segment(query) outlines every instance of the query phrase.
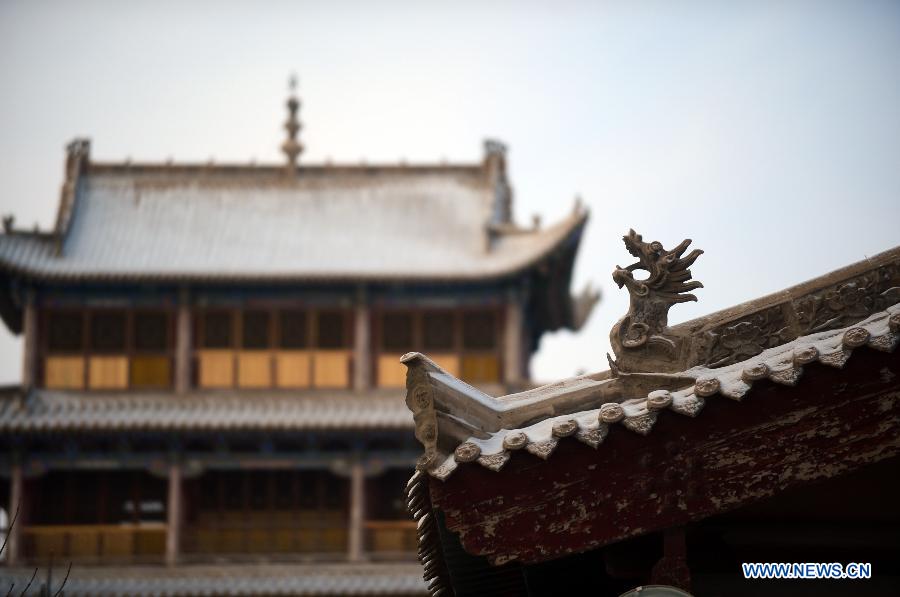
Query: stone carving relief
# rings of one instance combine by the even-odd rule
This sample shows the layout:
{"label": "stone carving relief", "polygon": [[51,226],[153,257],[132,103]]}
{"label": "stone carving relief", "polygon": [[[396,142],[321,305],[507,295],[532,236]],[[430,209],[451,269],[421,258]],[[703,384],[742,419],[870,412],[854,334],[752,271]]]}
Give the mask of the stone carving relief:
{"label": "stone carving relief", "polygon": [[783,309],[779,305],[737,322],[730,322],[714,330],[706,331],[700,340],[700,353],[707,356],[701,360],[709,367],[718,367],[732,364],[760,354],[763,350],[774,347],[796,338],[785,318]]}
{"label": "stone carving relief", "polygon": [[[690,291],[704,286],[698,281],[690,281],[692,276],[689,267],[702,254],[702,250],[694,250],[686,256],[682,257],[692,240],[687,239],[670,251],[665,249],[659,241],[644,242],[641,235],[631,230],[623,238],[626,248],[638,261],[626,267],[617,266],[611,277],[620,288],[626,288],[630,296],[629,312],[612,328],[610,335],[611,344],[617,357],[616,366],[622,371],[634,371],[649,370],[654,366],[663,367],[676,361],[684,339],[669,332],[667,315],[670,308],[677,303],[698,300]],[[638,270],[645,270],[648,274],[646,278],[638,279],[633,273]]]}
{"label": "stone carving relief", "polygon": [[844,327],[862,320],[874,313],[900,301],[900,265],[894,263],[885,265],[870,273],[835,285],[823,291],[798,299],[793,305],[796,312],[801,334],[806,334]]}
{"label": "stone carving relief", "polygon": [[[691,241],[687,239],[669,252],[658,241],[646,242],[632,229],[623,239],[627,249],[639,261],[624,268],[617,266],[612,278],[620,288],[626,288],[630,296],[629,312],[611,329],[610,338],[616,359],[609,364],[614,376],[631,373],[674,373],[694,366],[723,367],[745,360],[801,336],[847,327],[900,302],[900,262],[895,258],[880,265],[873,263],[868,271],[841,275],[838,271],[823,280],[824,284],[814,289],[802,288],[789,289],[776,304],[769,300],[747,314],[732,315],[727,322],[710,315],[708,325],[668,327],[668,311],[674,304],[698,300],[690,291],[703,286],[699,281],[691,281],[690,267],[703,251],[695,250],[683,257]],[[642,279],[635,276],[637,270],[644,270],[649,274]]]}

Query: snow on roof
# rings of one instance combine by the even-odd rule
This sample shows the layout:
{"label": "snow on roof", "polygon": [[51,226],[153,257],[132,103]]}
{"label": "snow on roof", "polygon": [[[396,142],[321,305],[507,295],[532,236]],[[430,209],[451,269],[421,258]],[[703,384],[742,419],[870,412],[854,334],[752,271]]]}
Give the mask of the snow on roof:
{"label": "snow on roof", "polygon": [[[619,424],[639,434],[649,434],[661,409],[696,417],[709,397],[719,395],[739,401],[751,388],[754,381],[765,379],[792,387],[799,381],[804,365],[817,362],[841,369],[855,349],[864,346],[891,353],[900,341],[900,247],[788,289],[672,328],[661,326],[654,338],[673,338],[671,350],[653,353],[642,346],[623,368],[625,348],[619,347],[608,371],[576,377],[527,391],[495,398],[454,378],[423,355],[412,352],[401,359],[408,366],[406,403],[415,418],[415,435],[426,449],[417,468],[443,480],[460,464],[475,461],[492,470],[500,470],[513,451],[522,449],[546,459],[561,439],[572,436],[596,448],[604,440],[611,424]],[[647,257],[670,254],[653,244]],[[651,295],[636,283],[638,299]],[[638,247],[641,237],[633,232],[627,237]],[[622,321],[633,317],[633,307]]]}
{"label": "snow on roof", "polygon": [[174,396],[169,392],[116,392],[94,393],[38,389],[33,389],[19,396],[6,396],[0,403],[0,432],[23,432],[85,430],[102,431],[121,430],[184,430],[203,431],[232,429],[278,431],[381,429],[410,429],[413,425],[412,417],[394,391],[374,391],[364,396],[341,390],[294,393],[258,391],[210,392],[199,391],[182,396]]}
{"label": "snow on roof", "polygon": [[[582,393],[584,383],[562,384],[529,391],[530,399],[523,402],[523,407],[533,407],[535,402],[542,403],[546,414],[534,422],[492,430],[475,422],[477,417],[457,426],[470,430],[471,434],[446,454],[436,452],[434,458],[422,462],[427,473],[444,480],[461,464],[474,461],[491,470],[498,471],[505,465],[513,451],[523,449],[542,459],[550,457],[560,440],[570,436],[596,448],[604,441],[611,425],[619,424],[640,435],[649,435],[657,419],[657,413],[665,408],[689,417],[698,416],[707,400],[717,395],[739,401],[750,391],[755,381],[766,379],[792,387],[799,382],[805,365],[816,362],[841,369],[857,348],[865,346],[884,352],[893,352],[900,341],[900,303],[874,315],[854,326],[810,335],[768,350],[750,359],[722,368],[695,367],[680,374],[684,381],[679,389],[671,389],[672,376],[660,377],[658,388],[637,396],[620,395],[617,399],[604,391],[617,384],[618,379],[592,380],[587,377],[578,380],[591,386],[592,391],[579,398],[590,398],[592,408],[574,409],[568,406],[573,393]],[[501,420],[499,413],[510,410],[500,399],[491,399],[495,420]],[[440,384],[441,371],[429,373],[436,393],[444,391]],[[454,414],[465,409],[455,391],[451,391]],[[417,355],[414,365],[429,368],[434,364]],[[470,402],[484,403],[484,396],[479,393]],[[648,374],[630,374],[643,377]]]}
{"label": "snow on roof", "polygon": [[[169,566],[82,566],[65,582],[65,594],[70,596],[137,597],[204,595],[238,596],[263,594],[272,595],[344,595],[365,596],[388,595],[426,595],[426,588],[419,563],[291,563],[287,564],[271,563],[243,563],[239,566],[218,564]],[[34,569],[15,568],[5,570],[1,579],[25,587]],[[57,587],[62,578],[56,578]]]}
{"label": "snow on roof", "polygon": [[34,276],[55,278],[262,279],[483,279],[512,274],[530,266],[582,229],[587,214],[579,208],[558,224],[542,229],[490,225],[496,192],[481,165],[436,167],[306,167],[288,175],[283,169],[268,167],[177,167],[92,164],[80,175],[62,240],[54,236],[18,232],[0,236],[0,265]]}

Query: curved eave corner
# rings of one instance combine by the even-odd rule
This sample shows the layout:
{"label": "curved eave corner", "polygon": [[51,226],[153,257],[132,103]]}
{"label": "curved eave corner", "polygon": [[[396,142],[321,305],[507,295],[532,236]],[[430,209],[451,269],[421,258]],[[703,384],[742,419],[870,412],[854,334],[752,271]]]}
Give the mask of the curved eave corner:
{"label": "curved eave corner", "polygon": [[564,287],[559,289],[561,302],[565,307],[562,327],[574,331],[579,331],[589,318],[594,308],[600,302],[601,294],[600,289],[594,289],[589,281],[577,294],[570,294],[571,281],[578,252],[589,214],[585,209],[581,218],[570,234],[567,248],[570,252],[566,257]]}
{"label": "curved eave corner", "polygon": [[600,292],[589,283],[576,294],[570,292],[575,261],[589,215],[587,210],[578,208],[564,224],[568,227],[550,250],[546,251],[532,269],[532,286],[534,293],[531,299],[531,318],[535,325],[533,341],[535,345],[544,332],[565,329],[577,331],[583,327],[601,297]]}
{"label": "curved eave corner", "polygon": [[0,317],[11,333],[18,335],[22,332],[23,326],[23,305],[17,289],[17,284],[15,278],[7,272],[0,270]]}
{"label": "curved eave corner", "polygon": [[476,462],[491,471],[500,471],[515,451],[524,450],[545,461],[551,456],[560,440],[571,437],[596,448],[604,441],[612,425],[620,425],[639,435],[649,435],[661,410],[669,410],[688,417],[697,417],[706,401],[718,395],[738,402],[751,391],[755,381],[764,380],[787,386],[796,386],[800,380],[805,366],[815,362],[839,369],[862,347],[888,353],[894,352],[900,340],[900,304],[895,304],[851,326],[806,335],[729,366],[714,368],[698,366],[676,374],[606,372],[575,378],[517,394],[494,398],[479,392],[441,370],[426,357],[415,352],[404,358],[409,369],[407,404],[414,413],[417,437],[426,449],[417,466],[421,471],[444,482],[458,467]]}

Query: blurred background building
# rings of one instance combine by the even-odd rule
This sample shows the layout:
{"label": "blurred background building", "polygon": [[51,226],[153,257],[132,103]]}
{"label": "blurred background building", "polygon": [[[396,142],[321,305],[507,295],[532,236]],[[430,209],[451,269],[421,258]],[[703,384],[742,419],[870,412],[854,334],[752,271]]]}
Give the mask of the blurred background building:
{"label": "blurred background building", "polygon": [[403,402],[405,371],[399,360],[406,351],[424,350],[450,373],[497,396],[530,386],[529,361],[545,331],[580,328],[598,298],[589,288],[575,299],[568,290],[587,212],[577,201],[566,218],[550,226],[516,224],[503,144],[488,140],[479,164],[311,165],[301,162],[299,100],[291,93],[281,165],[94,162],[86,138],[69,143],[56,224],[52,231],[22,230],[7,216],[0,242],[0,314],[9,331],[24,336],[22,385],[4,388],[0,406],[0,493],[8,518],[19,512],[6,549],[7,574],[51,561],[76,563],[66,593],[188,594],[201,589],[219,594],[419,594],[425,589],[414,558],[416,534],[401,497],[417,457],[412,418]]}

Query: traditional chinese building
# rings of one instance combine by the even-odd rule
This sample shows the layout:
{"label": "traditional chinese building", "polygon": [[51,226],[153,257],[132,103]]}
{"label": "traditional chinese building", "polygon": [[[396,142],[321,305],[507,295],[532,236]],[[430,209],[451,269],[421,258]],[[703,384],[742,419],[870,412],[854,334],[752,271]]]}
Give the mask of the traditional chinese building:
{"label": "traditional chinese building", "polygon": [[[900,595],[900,351],[900,247],[771,295],[675,326],[666,323],[670,307],[695,298],[690,267],[702,251],[686,253],[690,240],[668,252],[660,242],[647,243],[633,231],[623,239],[637,263],[614,271],[613,280],[631,294],[630,310],[610,332],[615,357],[606,371],[496,398],[463,383],[424,354],[408,354],[408,404],[415,417],[417,435],[425,450],[408,488],[408,506],[419,521],[420,553],[432,595],[619,595],[644,585],[630,595],[684,595],[681,591],[645,588],[645,584],[678,587],[700,596],[815,595]],[[864,580],[746,580],[741,563],[870,563],[871,578]]]}
{"label": "traditional chinese building", "polygon": [[65,177],[54,230],[46,232],[18,230],[8,217],[0,241],[0,314],[9,330],[24,337],[22,385],[5,389],[0,398],[0,469],[4,510],[14,518],[0,579],[27,578],[34,564],[75,562],[65,593],[71,594],[419,594],[426,588],[414,561],[415,525],[404,508],[403,491],[417,456],[412,419],[403,402],[405,371],[399,358],[410,350],[426,350],[445,370],[488,392],[501,393],[529,387],[529,360],[545,331],[580,327],[597,298],[589,290],[576,300],[569,295],[572,267],[588,215],[576,201],[570,216],[549,227],[516,225],[503,145],[488,141],[480,163],[428,165],[312,165],[300,162],[298,100],[290,97],[284,165],[104,163],[92,161],[89,140],[75,140],[66,148]]}

